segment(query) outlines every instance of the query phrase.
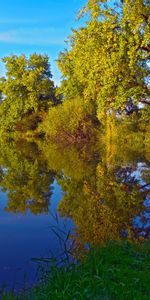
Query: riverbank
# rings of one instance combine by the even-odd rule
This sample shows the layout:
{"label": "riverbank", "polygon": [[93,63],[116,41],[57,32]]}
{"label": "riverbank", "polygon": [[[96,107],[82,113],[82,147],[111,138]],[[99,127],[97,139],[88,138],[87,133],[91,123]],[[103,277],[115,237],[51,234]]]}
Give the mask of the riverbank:
{"label": "riverbank", "polygon": [[48,299],[57,300],[61,299],[64,300],[84,300],[88,299],[96,300],[100,299],[117,300],[146,300],[150,299],[150,244],[149,242],[138,244],[124,243],[120,242],[118,243],[109,243],[107,246],[93,250],[89,254],[87,258],[80,264],[73,266],[67,270],[63,269],[53,268],[48,280],[44,283],[34,288],[26,295],[21,294],[16,296],[12,294],[6,294],[2,296],[2,300],[27,300],[31,299],[40,300]]}

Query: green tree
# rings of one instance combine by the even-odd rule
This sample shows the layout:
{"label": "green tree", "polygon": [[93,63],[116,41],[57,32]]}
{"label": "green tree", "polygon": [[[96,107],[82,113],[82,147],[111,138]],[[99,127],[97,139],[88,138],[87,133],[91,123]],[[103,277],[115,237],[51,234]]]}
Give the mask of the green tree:
{"label": "green tree", "polygon": [[109,1],[89,0],[84,8],[80,12],[79,17],[86,15],[87,19],[86,25],[73,32],[69,39],[71,48],[60,54],[58,61],[58,65],[63,75],[63,79],[61,88],[66,98],[70,98],[78,95],[86,100],[87,107],[90,101],[95,108],[97,115],[100,120],[109,112],[113,110],[122,111],[126,108],[128,101],[134,105],[141,102],[149,105],[149,100],[150,92],[148,86],[149,66],[148,62],[150,57],[150,6],[149,1],[141,0],[127,1]]}
{"label": "green tree", "polygon": [[47,110],[48,106],[56,104],[57,100],[55,96],[55,89],[50,68],[49,59],[47,55],[33,54],[28,58],[23,55],[19,56],[13,55],[9,57],[4,57],[3,62],[5,63],[6,71],[6,78],[0,78],[0,89],[3,95],[3,100],[0,106],[0,112],[1,124],[7,128],[12,129],[16,123],[21,120],[26,116],[38,111],[39,112]]}

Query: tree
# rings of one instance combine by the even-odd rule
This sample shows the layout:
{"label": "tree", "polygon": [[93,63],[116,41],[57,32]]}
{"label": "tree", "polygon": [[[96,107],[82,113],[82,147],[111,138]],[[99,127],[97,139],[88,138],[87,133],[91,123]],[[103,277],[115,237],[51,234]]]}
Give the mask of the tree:
{"label": "tree", "polygon": [[50,68],[49,59],[47,55],[33,54],[28,58],[26,58],[25,55],[18,56],[14,55],[4,58],[3,61],[5,63],[6,71],[6,78],[0,78],[0,89],[3,95],[3,100],[0,106],[0,110],[1,124],[5,124],[7,128],[12,128],[16,122],[22,120],[24,116],[32,114],[33,112],[42,111],[47,109],[49,105],[55,105],[57,101],[55,95],[55,89]]}
{"label": "tree", "polygon": [[149,105],[150,91],[148,87],[149,75],[150,43],[150,5],[149,1],[141,0],[137,0],[131,1],[127,0],[123,1],[109,1],[89,0],[84,8],[80,12],[79,17],[86,15],[88,19],[85,25],[77,30],[73,30],[72,36],[69,37],[70,45],[70,49],[60,54],[58,61],[58,65],[63,75],[63,79],[61,88],[66,98],[70,98],[77,94],[85,99],[87,104],[92,103],[95,108],[95,112],[100,120],[107,114],[113,110],[120,111],[124,110],[129,101],[135,105],[141,102]]}

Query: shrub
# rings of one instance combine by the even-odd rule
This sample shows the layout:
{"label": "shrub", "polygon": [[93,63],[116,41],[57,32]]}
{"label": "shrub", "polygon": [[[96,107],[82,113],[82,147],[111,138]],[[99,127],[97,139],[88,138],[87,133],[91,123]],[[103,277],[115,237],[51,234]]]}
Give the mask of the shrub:
{"label": "shrub", "polygon": [[74,140],[84,138],[89,138],[92,127],[92,120],[91,116],[92,112],[92,108],[88,107],[88,110],[85,103],[79,99],[73,99],[71,100],[67,100],[62,103],[64,104],[59,105],[56,107],[51,107],[46,117],[43,121],[39,128],[39,130],[45,133],[46,137],[50,137],[59,139],[66,138],[64,139]]}

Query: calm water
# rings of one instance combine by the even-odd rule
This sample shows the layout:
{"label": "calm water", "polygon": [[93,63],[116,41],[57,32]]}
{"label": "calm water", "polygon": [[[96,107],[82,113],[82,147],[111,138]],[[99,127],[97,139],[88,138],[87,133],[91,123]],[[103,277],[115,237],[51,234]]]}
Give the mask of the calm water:
{"label": "calm water", "polygon": [[43,141],[36,143],[21,142],[4,142],[0,144],[0,255],[0,287],[5,284],[9,287],[17,289],[30,286],[36,279],[37,263],[31,259],[47,257],[54,255],[58,258],[62,253],[65,244],[74,245],[71,252],[76,258],[85,251],[86,245],[101,245],[110,240],[118,240],[123,238],[143,240],[150,237],[150,153],[147,145],[135,141],[129,145],[120,141],[116,143],[100,142],[96,145],[85,146],[81,148],[73,146],[65,147],[47,143]]}

